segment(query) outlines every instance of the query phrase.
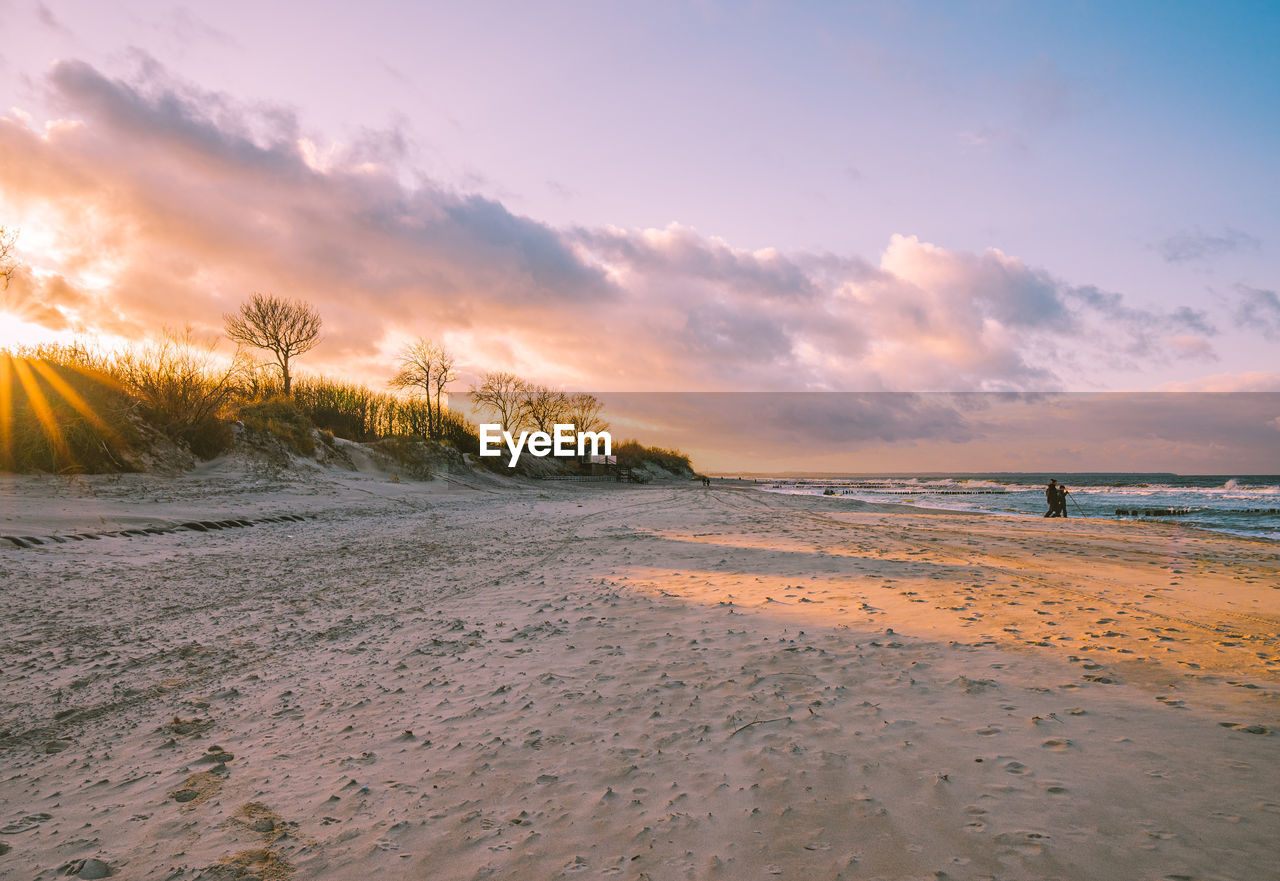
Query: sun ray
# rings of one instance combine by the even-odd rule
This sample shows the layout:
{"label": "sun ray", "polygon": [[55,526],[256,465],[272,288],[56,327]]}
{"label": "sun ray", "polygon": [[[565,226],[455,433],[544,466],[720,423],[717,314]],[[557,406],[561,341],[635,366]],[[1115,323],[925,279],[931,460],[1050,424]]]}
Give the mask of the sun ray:
{"label": "sun ray", "polygon": [[58,458],[70,461],[70,450],[57,423],[56,417],[41,388],[37,379],[28,363],[25,359],[13,359],[12,364],[25,393],[46,437]]}
{"label": "sun ray", "polygon": [[29,364],[60,396],[109,440],[117,440],[116,433],[92,408],[47,362],[32,359]]}
{"label": "sun ray", "polygon": [[13,411],[11,382],[12,384],[11,366],[12,356],[7,353],[0,352],[0,466],[11,467],[12,459]]}

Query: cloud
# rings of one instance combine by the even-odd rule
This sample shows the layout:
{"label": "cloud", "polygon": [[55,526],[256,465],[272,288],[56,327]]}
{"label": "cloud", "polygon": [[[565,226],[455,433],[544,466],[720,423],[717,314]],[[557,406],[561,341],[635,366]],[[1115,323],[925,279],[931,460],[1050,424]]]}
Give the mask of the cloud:
{"label": "cloud", "polygon": [[52,31],[63,34],[68,35],[72,32],[61,21],[45,3],[41,2],[36,4],[36,14],[37,18],[43,26]]}
{"label": "cloud", "polygon": [[1013,139],[1011,133],[1004,129],[983,125],[975,129],[962,131],[957,134],[957,138],[963,145],[973,148],[987,148]]}
{"label": "cloud", "polygon": [[381,383],[391,370],[388,349],[416,334],[442,339],[457,351],[464,374],[506,368],[543,381],[597,389],[1028,390],[1095,382],[1099,369],[1211,357],[1214,329],[1202,312],[1134,309],[1121,294],[1072,285],[995,248],[976,253],[946,249],[908,235],[893,235],[878,260],[809,251],[745,250],[676,223],[662,229],[559,228],[513,213],[495,196],[446,188],[406,166],[411,136],[401,127],[363,133],[348,145],[323,142],[287,106],[247,104],[175,79],[154,60],[139,54],[133,80],[112,79],[85,62],[61,61],[46,82],[64,117],[34,131],[22,118],[0,118],[0,204],[26,218],[23,241],[37,272],[23,294],[49,322],[137,337],[188,324],[198,333],[220,332],[222,316],[255,290],[313,301],[326,319],[326,340],[303,364]]}
{"label": "cloud", "polygon": [[1164,239],[1157,244],[1157,248],[1167,263],[1206,262],[1229,253],[1246,250],[1258,250],[1261,243],[1257,238],[1247,233],[1228,227],[1220,235],[1208,234],[1198,229],[1193,232],[1182,232]]}
{"label": "cloud", "polygon": [[1234,315],[1235,321],[1239,327],[1256,330],[1268,339],[1280,339],[1280,298],[1275,291],[1253,288],[1242,284],[1235,287],[1239,296]]}
{"label": "cloud", "polygon": [[156,27],[163,33],[178,40],[182,45],[190,45],[202,42],[210,42],[224,48],[238,46],[237,42],[231,35],[213,26],[184,6],[178,6],[168,11],[167,16],[158,21]]}
{"label": "cloud", "polygon": [[710,470],[852,472],[917,470],[990,471],[1149,471],[1155,468],[1204,473],[1245,470],[1250,473],[1271,473],[1276,466],[1275,432],[1280,394],[1256,394],[1123,392],[1119,393],[749,393],[603,394],[615,437],[657,438],[692,454],[699,466]]}
{"label": "cloud", "polygon": [[[371,133],[321,167],[293,112],[283,107],[243,108],[223,96],[173,83],[151,65],[141,87],[106,78],[87,64],[65,61],[54,68],[48,80],[62,106],[84,122],[57,122],[39,134],[14,120],[0,121],[0,155],[7,170],[0,186],[10,201],[41,207],[54,221],[69,266],[104,265],[113,303],[134,336],[179,318],[218,327],[221,315],[255,288],[314,299],[331,315],[331,339],[346,353],[368,353],[388,327],[415,321],[467,325],[490,304],[516,314],[534,304],[610,296],[609,288],[599,271],[577,259],[569,242],[549,228],[479,196],[456,194],[429,183],[407,189],[398,180],[399,132]],[[84,315],[88,324],[111,316]]]}
{"label": "cloud", "polygon": [[1107,362],[1113,366],[1133,369],[1145,362],[1167,362],[1171,360],[1217,360],[1217,355],[1208,338],[1216,335],[1218,331],[1205,312],[1180,306],[1169,312],[1156,312],[1128,306],[1120,294],[1102,291],[1093,286],[1079,286],[1066,289],[1063,295],[1099,320],[1091,331],[1095,339],[1106,340]]}
{"label": "cloud", "polygon": [[784,392],[712,393],[604,393],[600,396],[612,421],[614,436],[659,435],[680,448],[695,448],[709,443],[735,454],[748,450],[771,456],[784,451],[854,451],[872,444],[910,444],[919,441],[962,443],[975,439],[975,431],[966,414],[985,408],[1003,395],[957,396],[947,394]]}
{"label": "cloud", "polygon": [[38,324],[54,331],[72,330],[76,329],[69,316],[88,305],[89,298],[62,276],[56,274],[42,278],[35,277],[27,266],[19,266],[7,288],[0,289],[0,310],[34,324]]}
{"label": "cloud", "polygon": [[1280,373],[1260,371],[1237,373],[1222,373],[1210,375],[1187,381],[1167,382],[1159,385],[1159,391],[1176,392],[1280,392]]}

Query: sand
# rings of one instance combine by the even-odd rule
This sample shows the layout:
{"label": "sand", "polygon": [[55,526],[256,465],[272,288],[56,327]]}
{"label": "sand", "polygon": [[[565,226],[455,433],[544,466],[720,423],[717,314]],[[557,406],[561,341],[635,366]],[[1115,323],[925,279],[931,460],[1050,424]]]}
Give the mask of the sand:
{"label": "sand", "polygon": [[0,687],[0,877],[174,879],[770,879],[1258,879],[1279,877],[1280,829],[1280,546],[1172,525],[934,513],[724,487],[537,484],[461,477],[429,483],[392,482],[386,475],[274,470],[230,462],[182,477],[6,478],[0,481],[0,533],[43,543],[0,541],[3,677]]}

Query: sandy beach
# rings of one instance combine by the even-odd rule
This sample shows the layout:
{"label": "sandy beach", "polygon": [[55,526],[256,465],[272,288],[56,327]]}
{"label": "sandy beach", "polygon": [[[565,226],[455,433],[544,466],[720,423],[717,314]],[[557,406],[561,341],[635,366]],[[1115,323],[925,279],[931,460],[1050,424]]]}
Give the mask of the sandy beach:
{"label": "sandy beach", "polygon": [[0,624],[0,878],[373,879],[1264,879],[1280,875],[1280,546],[1168,524],[938,513],[721,486],[518,483],[472,476],[417,483],[368,474],[276,470],[223,463],[182,476],[6,477],[0,483],[0,535],[0,575],[5,613]]}

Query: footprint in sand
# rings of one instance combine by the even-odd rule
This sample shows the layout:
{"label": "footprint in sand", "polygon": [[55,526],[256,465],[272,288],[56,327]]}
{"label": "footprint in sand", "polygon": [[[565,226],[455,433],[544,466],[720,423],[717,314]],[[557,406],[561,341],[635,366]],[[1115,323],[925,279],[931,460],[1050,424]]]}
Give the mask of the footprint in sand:
{"label": "footprint in sand", "polygon": [[986,827],[986,823],[981,818],[987,814],[987,811],[975,805],[969,805],[965,810],[972,818],[964,827],[966,832],[974,833],[983,831]]}
{"label": "footprint in sand", "polygon": [[289,832],[297,828],[298,824],[286,821],[278,814],[263,803],[257,802],[248,802],[240,807],[232,818],[232,822],[244,827],[263,837],[267,843],[272,843],[288,835]]}
{"label": "footprint in sand", "polygon": [[218,764],[209,770],[190,775],[180,787],[170,792],[168,797],[188,808],[204,802],[218,793],[229,772],[224,764]]}
{"label": "footprint in sand", "polygon": [[1220,726],[1244,733],[1259,735],[1269,735],[1273,732],[1268,728],[1259,724],[1245,725],[1240,723],[1228,722],[1219,722]]}
{"label": "footprint in sand", "polygon": [[286,881],[293,876],[294,868],[289,862],[270,850],[264,849],[252,849],[238,852],[230,856],[222,858],[219,863],[208,866],[195,877],[194,881],[250,881],[250,879],[271,879],[271,881]]}
{"label": "footprint in sand", "polygon": [[1046,847],[1048,836],[1035,832],[1020,832],[1002,833],[994,838],[996,843],[1010,848],[1023,855],[1031,856],[1040,855]]}

